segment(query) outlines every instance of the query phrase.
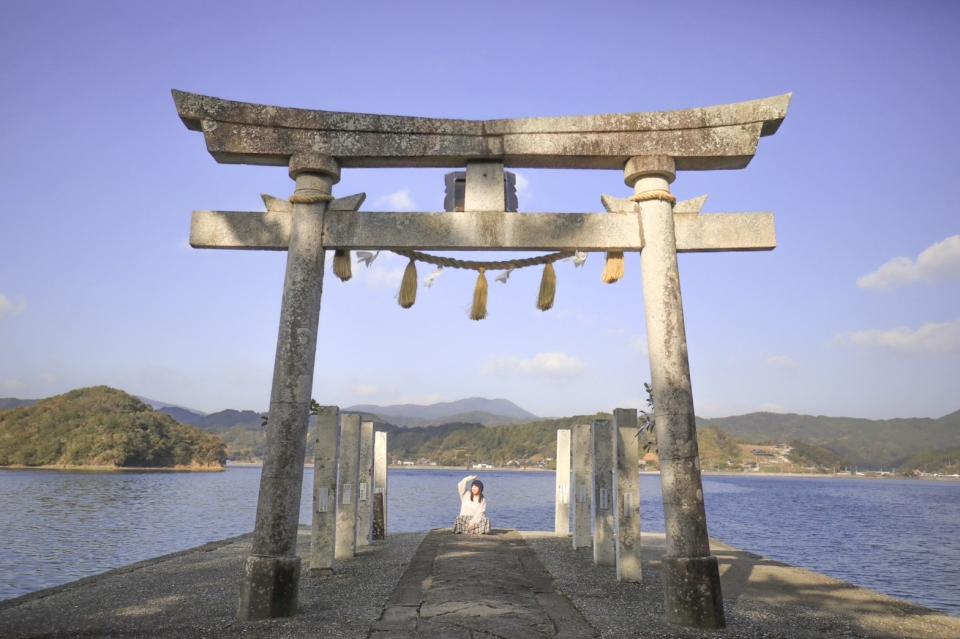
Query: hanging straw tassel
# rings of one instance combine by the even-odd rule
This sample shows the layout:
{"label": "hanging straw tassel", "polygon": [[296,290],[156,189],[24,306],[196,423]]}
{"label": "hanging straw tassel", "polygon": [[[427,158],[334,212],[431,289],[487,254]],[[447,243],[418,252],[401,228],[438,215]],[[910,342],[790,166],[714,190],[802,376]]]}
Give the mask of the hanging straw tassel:
{"label": "hanging straw tassel", "polygon": [[334,254],[333,263],[333,270],[335,275],[342,281],[347,281],[351,279],[352,275],[351,255],[347,250],[337,249]]}
{"label": "hanging straw tassel", "polygon": [[487,307],[488,285],[484,269],[479,269],[478,276],[476,283],[473,298],[473,302],[470,315],[470,319],[475,320],[483,320],[487,315]]}
{"label": "hanging straw tassel", "polygon": [[416,300],[417,284],[417,274],[415,260],[411,258],[404,271],[398,298],[399,305],[403,308],[407,309],[413,306]]}
{"label": "hanging straw tassel", "polygon": [[624,275],[624,253],[619,251],[606,252],[606,261],[602,277],[602,281],[608,284],[618,282]]}
{"label": "hanging straw tassel", "polygon": [[556,284],[556,275],[554,267],[552,263],[547,263],[544,268],[541,281],[540,286],[537,304],[537,308],[542,311],[546,311],[552,308],[555,300]]}

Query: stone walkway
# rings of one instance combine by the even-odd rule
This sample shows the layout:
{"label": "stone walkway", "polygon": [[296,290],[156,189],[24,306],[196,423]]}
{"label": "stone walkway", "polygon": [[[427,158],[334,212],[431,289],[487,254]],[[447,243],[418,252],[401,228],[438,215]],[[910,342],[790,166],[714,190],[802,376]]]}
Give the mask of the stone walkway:
{"label": "stone walkway", "polygon": [[410,637],[457,639],[470,639],[486,637],[507,637],[514,639],[557,637],[587,638],[600,636],[567,598],[555,590],[553,578],[518,532],[496,530],[485,536],[457,535],[445,530],[434,530],[426,536],[386,604],[379,620],[372,625],[368,636],[375,639],[398,639]]}

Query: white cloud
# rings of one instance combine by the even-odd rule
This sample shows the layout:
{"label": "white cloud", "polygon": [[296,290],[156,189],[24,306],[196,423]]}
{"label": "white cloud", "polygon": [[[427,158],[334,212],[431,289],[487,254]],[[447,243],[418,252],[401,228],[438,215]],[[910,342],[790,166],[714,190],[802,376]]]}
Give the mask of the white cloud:
{"label": "white cloud", "polygon": [[373,209],[379,210],[396,211],[412,211],[416,210],[416,204],[411,197],[409,190],[404,189],[399,191],[378,197],[373,204]]}
{"label": "white cloud", "polygon": [[945,353],[960,350],[960,319],[952,322],[940,323],[927,323],[917,329],[902,327],[885,330],[869,330],[845,333],[839,336],[840,341],[848,342],[866,348],[878,349],[902,353]]}
{"label": "white cloud", "polygon": [[586,368],[584,363],[574,356],[561,352],[548,352],[537,354],[530,358],[520,358],[515,356],[497,357],[490,360],[483,366],[482,372],[488,375],[517,374],[535,377],[556,378],[571,378],[581,375]]}
{"label": "white cloud", "polygon": [[11,302],[3,293],[0,293],[0,320],[22,313],[26,308],[26,302],[22,297],[18,303]]}
{"label": "white cloud", "polygon": [[766,358],[765,362],[768,366],[781,369],[794,370],[799,368],[799,365],[796,361],[789,357],[784,355],[773,355]]}
{"label": "white cloud", "polygon": [[631,350],[644,354],[648,354],[648,346],[646,336],[634,335],[629,338],[629,346]]}
{"label": "white cloud", "polygon": [[380,388],[377,385],[360,383],[352,386],[350,390],[355,396],[362,397],[371,397],[375,396],[380,392]]}
{"label": "white cloud", "polygon": [[868,289],[883,290],[920,282],[925,282],[960,277],[960,235],[954,235],[934,244],[921,252],[915,261],[907,257],[895,257],[873,272],[856,279],[859,288]]}
{"label": "white cloud", "polygon": [[20,392],[26,388],[26,384],[18,379],[9,378],[7,379],[0,379],[0,393],[9,394]]}

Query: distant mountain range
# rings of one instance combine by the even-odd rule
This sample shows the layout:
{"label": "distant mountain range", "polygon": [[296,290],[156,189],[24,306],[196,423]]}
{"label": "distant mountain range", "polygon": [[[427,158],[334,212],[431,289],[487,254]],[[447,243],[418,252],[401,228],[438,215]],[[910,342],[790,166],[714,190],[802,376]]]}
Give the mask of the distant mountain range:
{"label": "distant mountain range", "polygon": [[378,416],[383,420],[394,425],[406,427],[416,427],[431,426],[455,422],[476,423],[486,426],[495,426],[526,422],[540,419],[536,415],[505,399],[490,399],[474,397],[454,401],[429,404],[401,404],[382,406],[370,404],[356,405],[344,408],[344,412],[360,412]]}
{"label": "distant mountain range", "polygon": [[[744,443],[781,443],[804,446],[805,454],[825,466],[849,464],[871,469],[892,468],[955,467],[960,459],[960,410],[940,418],[911,418],[880,420],[761,412],[722,418],[696,418],[701,431],[715,427],[735,440]],[[406,430],[416,431],[390,441],[407,446],[410,455],[435,446],[458,447],[469,430],[472,440],[480,436],[477,427],[500,431],[497,427],[506,426],[501,435],[490,433],[489,437],[506,437],[506,431],[519,430],[510,437],[529,447],[534,441],[520,432],[528,427],[542,433],[536,437],[551,439],[550,431],[593,418],[588,416],[556,419],[540,418],[505,399],[474,398],[433,404],[355,405],[343,408],[343,412],[358,412],[375,421],[378,429],[390,431],[398,437]],[[250,410],[224,410],[208,414],[188,408],[139,398],[179,422],[218,434],[225,440],[230,459],[255,459],[262,455],[265,437],[260,413]],[[38,401],[0,397],[0,409],[32,405]]]}

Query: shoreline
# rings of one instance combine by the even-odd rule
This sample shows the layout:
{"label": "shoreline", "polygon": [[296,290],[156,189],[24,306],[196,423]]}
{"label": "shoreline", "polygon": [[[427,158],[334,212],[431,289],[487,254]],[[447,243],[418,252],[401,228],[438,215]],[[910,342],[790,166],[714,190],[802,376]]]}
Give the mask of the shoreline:
{"label": "shoreline", "polygon": [[[937,481],[960,481],[960,478],[948,476],[928,477],[915,477],[899,475],[851,475],[847,473],[809,473],[763,472],[711,471],[703,470],[702,476],[792,478],[854,479],[873,480],[897,480],[912,481],[916,480]],[[390,464],[387,469],[394,470],[448,470],[483,472],[508,472],[551,473],[556,471],[551,468],[534,468],[498,467],[479,469],[456,466],[412,465],[398,465]],[[226,467],[245,468],[262,468],[262,462],[236,462],[230,461]],[[640,470],[639,475],[656,476],[661,475],[659,470]],[[304,468],[313,468],[313,463],[304,464]]]}
{"label": "shoreline", "polygon": [[40,470],[74,472],[223,472],[227,469],[226,465],[217,467],[209,466],[189,466],[181,465],[169,467],[125,467],[110,465],[52,465],[48,464],[35,466],[21,465],[0,465],[0,470]]}

